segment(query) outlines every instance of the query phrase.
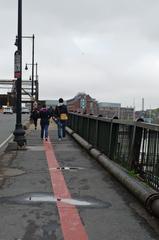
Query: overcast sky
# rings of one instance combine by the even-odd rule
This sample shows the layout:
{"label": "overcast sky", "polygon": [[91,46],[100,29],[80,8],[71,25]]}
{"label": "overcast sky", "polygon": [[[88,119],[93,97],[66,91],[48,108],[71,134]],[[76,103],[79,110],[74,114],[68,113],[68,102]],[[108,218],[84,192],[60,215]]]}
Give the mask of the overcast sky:
{"label": "overcast sky", "polygon": [[[159,107],[159,0],[153,0],[74,0],[23,0],[23,36],[35,34],[35,62],[38,62],[38,70],[40,89],[40,99],[56,99],[62,96],[65,100],[73,97],[79,92],[84,92],[89,94],[98,101],[115,102],[120,103],[124,106],[131,106],[135,105],[137,110],[142,108],[142,98],[144,98],[145,108],[154,108]],[[17,10],[18,0],[0,0],[0,28],[1,32],[0,47],[0,79],[14,79],[14,52],[16,48],[14,44],[17,31]],[[31,63],[32,39],[23,39],[23,70],[26,63]],[[31,65],[28,71],[23,71],[23,79],[28,79],[31,74]]]}

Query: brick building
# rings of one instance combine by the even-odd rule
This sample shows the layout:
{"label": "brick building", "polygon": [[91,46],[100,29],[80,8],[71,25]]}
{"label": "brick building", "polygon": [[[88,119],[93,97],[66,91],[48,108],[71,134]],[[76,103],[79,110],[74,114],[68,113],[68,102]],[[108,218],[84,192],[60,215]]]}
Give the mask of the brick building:
{"label": "brick building", "polygon": [[73,112],[83,113],[88,114],[98,115],[98,104],[96,100],[90,97],[90,95],[84,93],[80,93],[78,94],[73,98],[68,100],[67,99],[67,103],[68,111]]}

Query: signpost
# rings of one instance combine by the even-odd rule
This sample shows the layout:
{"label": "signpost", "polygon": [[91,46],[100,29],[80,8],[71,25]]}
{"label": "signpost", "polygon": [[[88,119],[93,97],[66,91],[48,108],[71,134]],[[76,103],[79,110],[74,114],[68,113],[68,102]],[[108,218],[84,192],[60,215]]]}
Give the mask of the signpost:
{"label": "signpost", "polygon": [[20,78],[21,76],[21,63],[20,65],[21,61],[21,58],[20,51],[16,50],[18,51],[15,51],[14,58],[14,78]]}

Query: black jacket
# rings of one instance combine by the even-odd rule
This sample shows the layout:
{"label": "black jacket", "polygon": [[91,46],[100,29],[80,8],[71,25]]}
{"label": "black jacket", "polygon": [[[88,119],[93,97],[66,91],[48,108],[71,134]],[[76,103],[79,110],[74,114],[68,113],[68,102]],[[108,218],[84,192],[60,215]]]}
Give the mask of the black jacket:
{"label": "black jacket", "polygon": [[51,116],[51,115],[48,110],[47,108],[42,108],[41,110],[40,108],[39,116],[41,120],[40,123],[43,124],[49,124],[49,119]]}
{"label": "black jacket", "polygon": [[60,114],[64,113],[68,114],[67,106],[64,104],[56,106],[55,110],[54,115],[56,118],[60,118]]}
{"label": "black jacket", "polygon": [[35,120],[34,119],[36,120],[37,119],[39,118],[39,112],[37,110],[33,110],[31,114],[31,119]]}

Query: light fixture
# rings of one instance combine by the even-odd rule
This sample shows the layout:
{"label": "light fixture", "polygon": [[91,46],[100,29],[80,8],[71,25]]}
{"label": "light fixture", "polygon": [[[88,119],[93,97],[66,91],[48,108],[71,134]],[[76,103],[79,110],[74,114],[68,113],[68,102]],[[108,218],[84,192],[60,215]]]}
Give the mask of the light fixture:
{"label": "light fixture", "polygon": [[26,63],[25,68],[25,70],[28,70],[28,67]]}

